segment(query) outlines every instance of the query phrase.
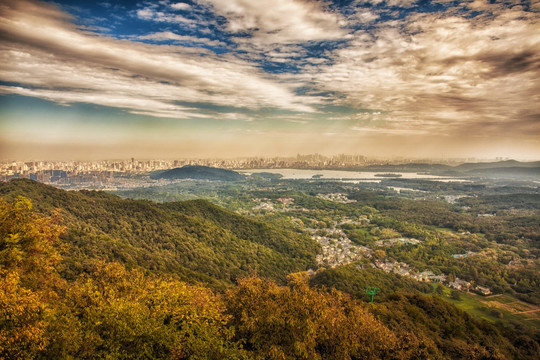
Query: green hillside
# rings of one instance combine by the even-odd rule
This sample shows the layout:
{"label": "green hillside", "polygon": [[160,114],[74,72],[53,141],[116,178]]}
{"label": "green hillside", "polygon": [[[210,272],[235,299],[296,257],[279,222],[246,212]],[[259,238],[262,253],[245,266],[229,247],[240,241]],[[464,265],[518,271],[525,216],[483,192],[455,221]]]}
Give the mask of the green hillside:
{"label": "green hillside", "polygon": [[158,204],[146,201],[126,200],[114,195],[93,191],[69,192],[28,180],[15,180],[0,184],[0,196],[9,201],[18,195],[22,195],[32,200],[36,209],[47,216],[57,209],[68,230],[62,238],[68,247],[65,265],[66,276],[71,277],[86,270],[92,259],[121,262],[129,267],[140,267],[150,271],[175,274],[188,281],[204,281],[218,288],[232,284],[236,277],[256,274],[281,281],[291,272],[306,270],[316,265],[314,260],[318,245],[304,235],[266,223],[252,220],[218,207],[204,200]]}

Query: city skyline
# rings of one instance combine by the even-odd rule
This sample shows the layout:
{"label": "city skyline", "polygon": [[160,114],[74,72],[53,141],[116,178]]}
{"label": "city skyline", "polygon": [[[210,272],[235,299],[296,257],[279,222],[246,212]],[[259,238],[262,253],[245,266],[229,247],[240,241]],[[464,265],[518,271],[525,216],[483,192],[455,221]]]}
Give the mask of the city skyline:
{"label": "city skyline", "polygon": [[444,158],[512,158],[520,160],[539,160],[540,152],[540,1],[429,1],[401,0],[331,1],[283,0],[263,2],[239,0],[147,1],[61,1],[0,0],[0,160],[67,160],[216,158],[293,156],[298,153],[357,154],[369,157]]}

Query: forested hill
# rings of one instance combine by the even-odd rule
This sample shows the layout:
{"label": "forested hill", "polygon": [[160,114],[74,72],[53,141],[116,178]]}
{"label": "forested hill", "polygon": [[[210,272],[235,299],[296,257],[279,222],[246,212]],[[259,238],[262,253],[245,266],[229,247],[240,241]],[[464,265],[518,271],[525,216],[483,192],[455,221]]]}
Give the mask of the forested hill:
{"label": "forested hill", "polygon": [[231,283],[238,277],[256,273],[282,282],[289,273],[315,267],[315,255],[319,246],[305,235],[267,223],[258,222],[223,209],[203,200],[158,204],[146,201],[128,200],[104,192],[90,191],[69,192],[29,180],[22,179],[0,184],[0,196],[9,201],[20,195],[29,198],[39,212],[49,215],[57,208],[68,230],[63,239],[69,246],[65,260],[65,276],[72,277],[84,271],[93,260],[119,261],[129,267],[139,267],[152,271],[175,274],[188,281],[203,281],[218,289]]}
{"label": "forested hill", "polygon": [[210,180],[235,181],[244,179],[245,176],[237,172],[231,170],[195,165],[186,165],[180,168],[176,168],[172,169],[152,175],[152,178],[157,179],[166,179],[170,180],[179,179],[187,179]]}

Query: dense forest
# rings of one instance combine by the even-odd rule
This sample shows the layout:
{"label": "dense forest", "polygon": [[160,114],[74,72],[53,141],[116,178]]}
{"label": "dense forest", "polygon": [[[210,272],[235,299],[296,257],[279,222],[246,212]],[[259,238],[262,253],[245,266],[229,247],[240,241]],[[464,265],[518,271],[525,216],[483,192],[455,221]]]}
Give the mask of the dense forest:
{"label": "dense forest", "polygon": [[55,211],[63,220],[68,229],[61,237],[68,246],[63,269],[66,277],[72,278],[86,269],[90,260],[119,261],[129,268],[140,267],[149,271],[175,274],[187,281],[201,281],[210,283],[213,288],[223,288],[230,285],[236,277],[255,273],[283,282],[287,274],[315,267],[314,260],[318,245],[303,234],[270,223],[253,220],[239,215],[201,200],[178,203],[155,204],[147,201],[123,200],[117,196],[95,191],[68,192],[28,180],[16,180],[0,185],[0,195],[9,200],[21,194],[32,200],[37,210],[49,216]]}
{"label": "dense forest", "polygon": [[[67,192],[26,180],[0,184],[0,323],[0,359],[50,359],[97,358],[132,359],[451,359],[534,359],[540,351],[538,329],[515,323],[492,323],[477,319],[450,304],[428,285],[371,269],[359,269],[357,265],[317,271],[311,277],[305,270],[315,267],[314,260],[318,247],[310,238],[280,223],[265,222],[241,216],[201,200],[158,204],[146,201],[125,200],[102,192]],[[384,283],[384,289],[373,303],[367,303],[362,288],[375,282]]]}

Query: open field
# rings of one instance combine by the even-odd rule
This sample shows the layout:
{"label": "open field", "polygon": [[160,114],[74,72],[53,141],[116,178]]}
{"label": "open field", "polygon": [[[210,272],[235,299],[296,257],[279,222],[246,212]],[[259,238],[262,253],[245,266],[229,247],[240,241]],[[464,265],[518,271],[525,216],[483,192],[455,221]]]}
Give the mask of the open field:
{"label": "open field", "polygon": [[487,296],[483,296],[471,293],[461,293],[461,300],[454,300],[449,297],[450,289],[445,289],[445,299],[449,301],[459,308],[470,313],[475,316],[491,322],[500,321],[517,321],[529,326],[540,327],[540,307],[535,305],[526,303],[516,299],[511,296],[502,294]]}
{"label": "open field", "polygon": [[530,325],[539,326],[540,324],[540,307],[535,305],[526,303],[522,301],[513,298],[507,295],[493,295],[482,299],[480,296],[480,301],[491,308],[491,306],[501,311],[507,312],[509,319],[524,321],[528,322]]}

